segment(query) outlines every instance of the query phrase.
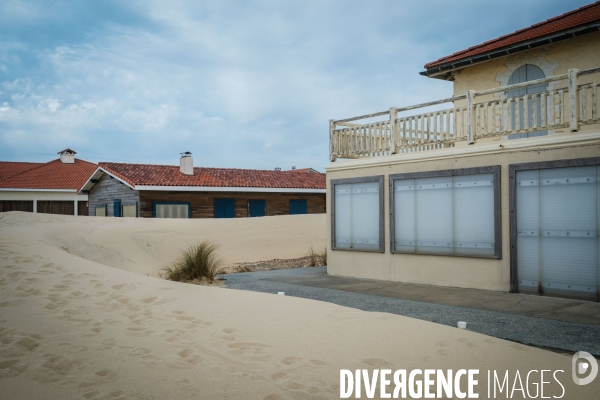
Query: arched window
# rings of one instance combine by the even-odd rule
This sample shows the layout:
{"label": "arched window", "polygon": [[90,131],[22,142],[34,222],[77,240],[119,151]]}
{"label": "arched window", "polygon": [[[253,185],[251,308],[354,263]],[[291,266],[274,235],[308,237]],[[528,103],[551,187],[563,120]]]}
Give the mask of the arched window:
{"label": "arched window", "polygon": [[[544,78],[545,76],[542,70],[537,66],[529,64],[525,64],[515,70],[509,79],[507,84],[510,85]],[[508,98],[519,97],[528,94],[538,93],[546,91],[547,89],[545,84],[542,84],[505,92]],[[539,131],[513,134],[508,136],[509,139],[513,139],[538,136],[547,135],[547,130]],[[533,102],[530,98],[528,101],[528,125],[530,128],[533,124]],[[519,109],[520,128],[524,129],[524,106],[521,102]],[[541,103],[538,100],[536,114],[538,120],[536,125],[541,126]],[[513,102],[512,123],[514,129],[516,127],[515,110],[516,105]]]}

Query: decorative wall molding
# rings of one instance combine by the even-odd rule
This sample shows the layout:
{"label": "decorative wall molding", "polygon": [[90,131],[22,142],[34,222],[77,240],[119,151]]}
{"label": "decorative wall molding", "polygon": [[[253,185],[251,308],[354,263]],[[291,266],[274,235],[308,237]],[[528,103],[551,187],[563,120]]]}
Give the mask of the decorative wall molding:
{"label": "decorative wall molding", "polygon": [[[546,77],[554,76],[555,75],[554,71],[561,65],[557,60],[550,62],[546,59],[547,51],[548,50],[540,49],[530,51],[521,53],[508,57],[504,63],[506,67],[506,72],[498,73],[495,80],[500,83],[500,86],[506,86],[511,75],[520,67],[526,64],[531,64],[540,68]],[[557,82],[552,82],[548,84],[548,90],[553,90]],[[505,94],[501,93],[497,93],[494,95],[504,98]]]}

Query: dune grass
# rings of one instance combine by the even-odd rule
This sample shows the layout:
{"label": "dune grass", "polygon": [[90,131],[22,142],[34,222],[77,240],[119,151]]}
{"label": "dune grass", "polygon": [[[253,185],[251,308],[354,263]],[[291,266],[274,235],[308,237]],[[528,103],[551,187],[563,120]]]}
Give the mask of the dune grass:
{"label": "dune grass", "polygon": [[325,246],[322,251],[316,251],[313,246],[310,246],[309,251],[308,249],[309,266],[313,267],[314,266],[327,265],[327,249]]}
{"label": "dune grass", "polygon": [[191,246],[182,252],[181,256],[169,266],[163,269],[161,276],[164,276],[166,279],[176,281],[190,281],[206,279],[209,283],[213,283],[215,278],[222,270],[222,261],[218,256],[216,251],[218,246],[209,241],[204,241],[196,245]]}

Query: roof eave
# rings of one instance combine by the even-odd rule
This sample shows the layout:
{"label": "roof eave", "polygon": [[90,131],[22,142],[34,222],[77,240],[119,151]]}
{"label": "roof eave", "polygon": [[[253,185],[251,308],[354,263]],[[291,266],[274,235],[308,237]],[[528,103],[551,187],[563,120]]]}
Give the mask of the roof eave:
{"label": "roof eave", "polygon": [[491,60],[509,55],[514,54],[575,37],[594,32],[600,30],[600,22],[596,21],[595,22],[572,29],[526,41],[513,44],[513,45],[453,61],[449,63],[438,65],[420,72],[420,75],[432,78],[448,80],[450,72],[467,67],[483,63]]}
{"label": "roof eave", "polygon": [[105,173],[124,184],[134,190],[134,186],[125,181],[109,171],[99,166],[94,172],[77,192],[81,193],[84,191],[88,192],[95,184],[94,180],[98,179]]}
{"label": "roof eave", "polygon": [[161,191],[191,191],[214,192],[263,192],[286,193],[326,193],[326,189],[312,188],[279,188],[257,187],[225,187],[219,186],[220,187],[207,186],[165,186],[143,185],[137,185],[133,188],[136,190]]}

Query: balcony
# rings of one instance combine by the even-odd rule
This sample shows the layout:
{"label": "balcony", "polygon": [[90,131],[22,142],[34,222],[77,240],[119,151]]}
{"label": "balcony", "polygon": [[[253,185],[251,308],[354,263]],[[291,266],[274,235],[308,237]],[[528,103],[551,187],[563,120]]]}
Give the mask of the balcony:
{"label": "balcony", "polygon": [[[560,128],[574,133],[587,125],[599,124],[597,103],[600,67],[584,70],[570,69],[568,73],[527,82],[479,91],[470,90],[464,95],[401,108],[393,107],[386,111],[339,120],[330,120],[330,158],[332,162],[339,158],[354,158],[371,157],[427,151],[455,147],[461,143],[472,144],[492,138],[511,137],[516,134],[536,132],[551,133]],[[442,105],[446,103],[453,103],[451,108],[412,115],[398,115],[423,108]],[[546,91],[521,95],[515,95],[519,90],[545,84]],[[364,120],[387,116],[385,120],[365,123]]]}

